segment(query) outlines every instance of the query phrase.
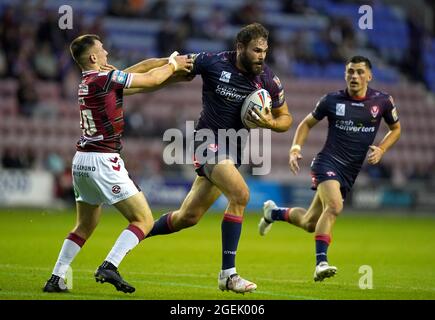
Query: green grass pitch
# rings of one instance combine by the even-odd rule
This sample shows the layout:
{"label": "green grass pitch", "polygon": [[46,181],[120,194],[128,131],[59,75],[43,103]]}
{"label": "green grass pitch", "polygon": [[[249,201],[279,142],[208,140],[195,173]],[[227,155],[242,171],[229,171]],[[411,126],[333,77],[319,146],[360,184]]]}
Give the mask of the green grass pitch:
{"label": "green grass pitch", "polygon": [[[13,299],[124,299],[169,300],[204,299],[208,300],[233,299],[290,300],[321,299],[435,299],[435,217],[402,215],[366,215],[344,214],[338,219],[329,251],[329,262],[338,267],[337,276],[320,283],[313,282],[314,252],[314,236],[285,223],[275,223],[270,234],[265,237],[258,236],[257,225],[260,214],[246,213],[237,258],[237,270],[244,277],[257,283],[258,287],[256,293],[241,295],[217,290],[217,275],[220,268],[221,252],[220,223],[223,215],[209,213],[194,227],[175,234],[146,239],[127,256],[120,267],[120,272],[126,280],[136,286],[136,293],[128,295],[116,291],[111,285],[96,283],[92,273],[103,260],[121,231],[127,226],[126,220],[118,213],[105,208],[98,228],[73,262],[73,291],[65,294],[44,294],[41,288],[50,275],[63,240],[74,224],[76,214],[72,211],[14,210],[2,209],[0,215],[0,300]],[[359,284],[362,275],[358,270],[363,264],[372,267],[372,289],[360,289]]]}

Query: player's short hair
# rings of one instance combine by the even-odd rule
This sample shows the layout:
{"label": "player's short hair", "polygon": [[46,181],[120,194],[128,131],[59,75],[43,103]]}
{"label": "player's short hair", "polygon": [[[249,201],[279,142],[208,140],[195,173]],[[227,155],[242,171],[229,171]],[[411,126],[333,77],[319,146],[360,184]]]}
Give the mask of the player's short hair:
{"label": "player's short hair", "polygon": [[350,63],[365,63],[365,64],[370,71],[372,69],[372,65],[370,60],[366,57],[362,56],[353,56],[346,62],[346,66]]}
{"label": "player's short hair", "polygon": [[236,43],[240,43],[244,45],[245,46],[247,46],[251,40],[255,39],[262,38],[268,39],[269,32],[268,31],[264,26],[259,23],[253,23],[243,27],[238,33],[236,37]]}
{"label": "player's short hair", "polygon": [[101,41],[99,36],[94,34],[86,34],[78,37],[71,42],[70,47],[70,51],[73,58],[80,66],[83,66],[84,62],[85,62],[84,55],[95,43],[96,40]]}

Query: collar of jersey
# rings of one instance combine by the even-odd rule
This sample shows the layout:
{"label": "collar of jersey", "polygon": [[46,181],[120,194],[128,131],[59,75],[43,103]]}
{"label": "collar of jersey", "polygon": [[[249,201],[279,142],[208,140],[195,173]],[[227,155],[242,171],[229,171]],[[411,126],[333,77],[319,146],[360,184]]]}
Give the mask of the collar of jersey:
{"label": "collar of jersey", "polygon": [[85,70],[87,71],[82,71],[82,74],[83,76],[95,73],[99,73],[101,71],[97,70]]}
{"label": "collar of jersey", "polygon": [[352,100],[357,101],[363,101],[367,99],[370,88],[367,88],[366,95],[363,97],[356,97],[350,96],[350,94],[348,92],[347,88],[343,91],[345,91],[346,96]]}

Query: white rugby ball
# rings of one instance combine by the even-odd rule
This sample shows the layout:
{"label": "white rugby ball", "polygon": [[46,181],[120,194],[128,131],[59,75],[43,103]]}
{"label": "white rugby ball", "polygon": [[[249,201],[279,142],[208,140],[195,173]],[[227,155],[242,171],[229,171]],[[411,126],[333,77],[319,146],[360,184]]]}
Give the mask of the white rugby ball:
{"label": "white rugby ball", "polygon": [[244,126],[249,129],[258,127],[257,125],[248,119],[248,114],[253,114],[253,108],[255,108],[262,113],[266,113],[266,109],[271,109],[272,105],[272,100],[270,95],[268,91],[264,89],[259,89],[254,91],[246,97],[243,103],[241,110],[241,120]]}

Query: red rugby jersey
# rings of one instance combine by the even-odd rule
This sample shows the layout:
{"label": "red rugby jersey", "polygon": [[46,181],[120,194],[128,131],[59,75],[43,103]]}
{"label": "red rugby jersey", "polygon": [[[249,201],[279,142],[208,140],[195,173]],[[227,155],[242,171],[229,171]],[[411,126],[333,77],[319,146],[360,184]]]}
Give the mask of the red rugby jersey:
{"label": "red rugby jersey", "polygon": [[114,70],[107,72],[100,72],[96,70],[82,72],[82,81],[79,85],[78,96],[78,100],[80,108],[80,124],[82,131],[82,135],[76,146],[78,151],[89,152],[105,152],[109,153],[114,152],[119,153],[121,149],[121,139],[124,127],[123,106],[123,89],[130,87],[133,75],[119,70]]}

